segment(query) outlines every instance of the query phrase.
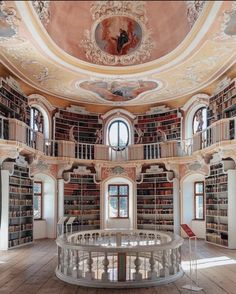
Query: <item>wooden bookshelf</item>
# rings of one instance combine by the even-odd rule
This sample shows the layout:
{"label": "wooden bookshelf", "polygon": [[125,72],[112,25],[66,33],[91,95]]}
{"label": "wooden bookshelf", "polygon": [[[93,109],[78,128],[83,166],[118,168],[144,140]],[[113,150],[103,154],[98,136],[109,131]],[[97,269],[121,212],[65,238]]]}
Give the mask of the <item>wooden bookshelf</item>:
{"label": "wooden bookshelf", "polygon": [[28,105],[28,98],[17,86],[14,86],[15,81],[11,78],[6,79],[0,78],[0,115],[1,115],[5,117],[14,118],[24,122],[25,123],[29,126],[30,124],[30,108]]}
{"label": "wooden bookshelf", "polygon": [[149,229],[153,230],[174,231],[174,222],[175,218],[174,205],[174,185],[173,180],[174,176],[173,172],[169,171],[165,171],[165,169],[157,166],[152,166],[142,174],[142,182],[139,184],[137,184],[137,229]]}
{"label": "wooden bookshelf", "polygon": [[226,86],[217,93],[210,97],[209,102],[209,106],[207,112],[207,126],[209,126],[216,121],[217,121],[223,118],[228,118],[236,116],[236,79],[235,79],[227,86]]}
{"label": "wooden bookshelf", "polygon": [[1,233],[0,249],[9,249],[28,244],[33,242],[33,182],[29,175],[29,169],[27,163],[22,156],[15,160],[17,161],[9,161],[3,163],[3,168],[1,172],[2,180],[2,189],[4,197],[3,200],[3,208]]}
{"label": "wooden bookshelf", "polygon": [[235,181],[236,175],[235,164],[233,160],[228,159],[226,160],[222,160],[218,162],[211,163],[209,176],[205,180],[206,206],[206,241],[215,244],[222,246],[228,247],[232,249],[236,249],[236,245],[235,228],[236,218],[234,210],[236,206],[235,192],[236,186]]}
{"label": "wooden bookshelf", "polygon": [[[172,110],[164,111],[159,113],[140,115],[138,115],[136,121],[134,125],[136,129],[141,129],[144,134],[142,140],[142,144],[150,143],[154,143],[158,142],[163,141],[163,136],[161,133],[162,131],[165,135],[165,140],[181,140],[181,115],[178,109],[174,109]],[[134,138],[134,142],[136,143],[138,139],[138,135],[135,131]]]}
{"label": "wooden bookshelf", "polygon": [[65,173],[64,176],[65,181],[64,186],[64,217],[77,217],[73,224],[73,230],[91,230],[100,228],[100,185],[94,182],[94,174],[89,172],[90,171],[83,167],[83,168],[76,169],[72,172]]}
{"label": "wooden bookshelf", "polygon": [[96,130],[103,128],[98,114],[83,114],[72,112],[65,110],[60,110],[55,116],[55,140],[70,140],[69,135],[70,127],[74,126],[73,134],[76,141],[82,143],[89,143],[94,144],[96,141]]}

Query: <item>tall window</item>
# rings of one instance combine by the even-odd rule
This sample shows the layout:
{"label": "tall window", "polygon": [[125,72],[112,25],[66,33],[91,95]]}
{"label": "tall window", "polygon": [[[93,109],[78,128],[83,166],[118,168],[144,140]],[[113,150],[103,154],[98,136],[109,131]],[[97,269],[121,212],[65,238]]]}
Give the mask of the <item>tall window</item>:
{"label": "tall window", "polygon": [[109,218],[128,218],[129,204],[129,187],[130,186],[121,184],[119,185],[110,185],[108,186],[109,204]]}
{"label": "tall window", "polygon": [[108,140],[109,144],[114,150],[118,150],[118,151],[122,150],[128,145],[129,141],[129,130],[127,125],[124,121],[120,120],[116,120],[110,124],[108,131]]}
{"label": "tall window", "polygon": [[204,183],[203,181],[199,182],[201,181],[197,182],[194,182],[194,207],[195,213],[194,211],[194,216],[196,220],[204,220],[205,217],[204,212]]}
{"label": "tall window", "polygon": [[33,130],[36,131],[43,133],[44,131],[44,125],[43,116],[41,112],[37,109],[33,107],[32,107],[30,111],[31,111],[30,116],[31,120],[30,118],[30,125]]}
{"label": "tall window", "polygon": [[35,181],[34,184],[33,188],[34,190],[34,219],[42,219],[42,199],[43,187],[42,182]]}
{"label": "tall window", "polygon": [[203,130],[206,129],[207,125],[207,111],[206,107],[203,107],[199,109],[195,112],[193,119],[193,134],[194,134]]}

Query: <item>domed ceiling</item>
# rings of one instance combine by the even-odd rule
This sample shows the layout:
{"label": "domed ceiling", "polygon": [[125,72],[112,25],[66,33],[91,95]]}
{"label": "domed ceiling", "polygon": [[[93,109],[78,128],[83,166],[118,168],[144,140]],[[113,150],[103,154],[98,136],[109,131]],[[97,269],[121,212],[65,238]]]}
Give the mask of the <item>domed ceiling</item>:
{"label": "domed ceiling", "polygon": [[23,80],[37,89],[57,97],[69,99],[76,102],[112,105],[134,105],[149,104],[177,99],[196,92],[214,81],[226,71],[235,64],[236,50],[236,5],[234,1],[36,1],[0,1],[0,50],[2,63]]}
{"label": "domed ceiling", "polygon": [[107,1],[103,2],[85,1],[52,1],[49,8],[49,12],[50,16],[44,25],[48,33],[54,42],[62,49],[69,54],[84,61],[104,65],[127,66],[151,61],[159,58],[167,54],[176,48],[183,40],[191,29],[191,25],[188,16],[188,11],[186,1],[146,1],[146,3],[141,1]]}

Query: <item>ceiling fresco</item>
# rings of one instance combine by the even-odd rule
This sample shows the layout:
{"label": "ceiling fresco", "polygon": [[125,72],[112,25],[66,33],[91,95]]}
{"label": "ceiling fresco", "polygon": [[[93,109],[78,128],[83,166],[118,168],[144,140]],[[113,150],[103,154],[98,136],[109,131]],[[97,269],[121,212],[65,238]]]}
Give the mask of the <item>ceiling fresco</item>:
{"label": "ceiling fresco", "polygon": [[236,50],[236,1],[230,1],[201,1],[33,1],[0,1],[0,54],[2,63],[24,81],[37,89],[60,98],[65,98],[76,102],[112,105],[137,105],[157,103],[177,99],[195,92],[210,84],[235,64]]}
{"label": "ceiling fresco", "polygon": [[108,101],[114,101],[112,102],[121,101],[126,101],[134,99],[144,93],[151,91],[155,89],[160,88],[158,83],[153,81],[143,81],[145,80],[129,81],[117,80],[115,81],[109,81],[111,82],[103,81],[86,81],[79,84],[81,88],[92,92],[98,95],[102,98]]}
{"label": "ceiling fresco", "polygon": [[[177,47],[186,36],[191,28],[191,24],[188,18],[188,8],[185,1],[58,1],[51,1],[47,7],[48,15],[43,23],[48,33],[54,42],[67,53],[81,60],[97,64],[106,65],[124,66],[147,62],[158,58],[168,53]],[[82,14],[82,18],[77,16]],[[163,12],[166,11],[167,15]]]}

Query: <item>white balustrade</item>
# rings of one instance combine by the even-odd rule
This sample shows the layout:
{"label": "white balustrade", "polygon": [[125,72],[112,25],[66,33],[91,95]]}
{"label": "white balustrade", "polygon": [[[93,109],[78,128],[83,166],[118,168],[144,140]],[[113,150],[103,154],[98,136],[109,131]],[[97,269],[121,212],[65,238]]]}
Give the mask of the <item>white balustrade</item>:
{"label": "white balustrade", "polygon": [[83,231],[59,236],[57,240],[58,252],[58,265],[56,271],[57,277],[64,281],[79,285],[91,287],[120,288],[145,287],[172,282],[184,275],[181,266],[181,247],[183,243],[183,239],[177,235],[160,231],[132,230],[97,230],[95,231]]}
{"label": "white balustrade", "polygon": [[98,144],[92,144],[61,140],[43,140],[43,134],[32,129],[23,122],[16,119],[0,117],[0,138],[4,140],[10,140],[19,142],[42,152],[47,156],[60,157],[68,157],[83,160],[101,160],[117,162],[121,162],[129,160],[151,160],[163,158],[191,156],[195,152],[214,145],[219,145],[226,141],[233,140],[236,138],[236,125],[235,118],[226,118],[215,122],[209,127],[193,135],[193,137],[186,140],[176,140],[145,144],[140,144],[130,145],[120,149],[116,149],[106,145]]}

